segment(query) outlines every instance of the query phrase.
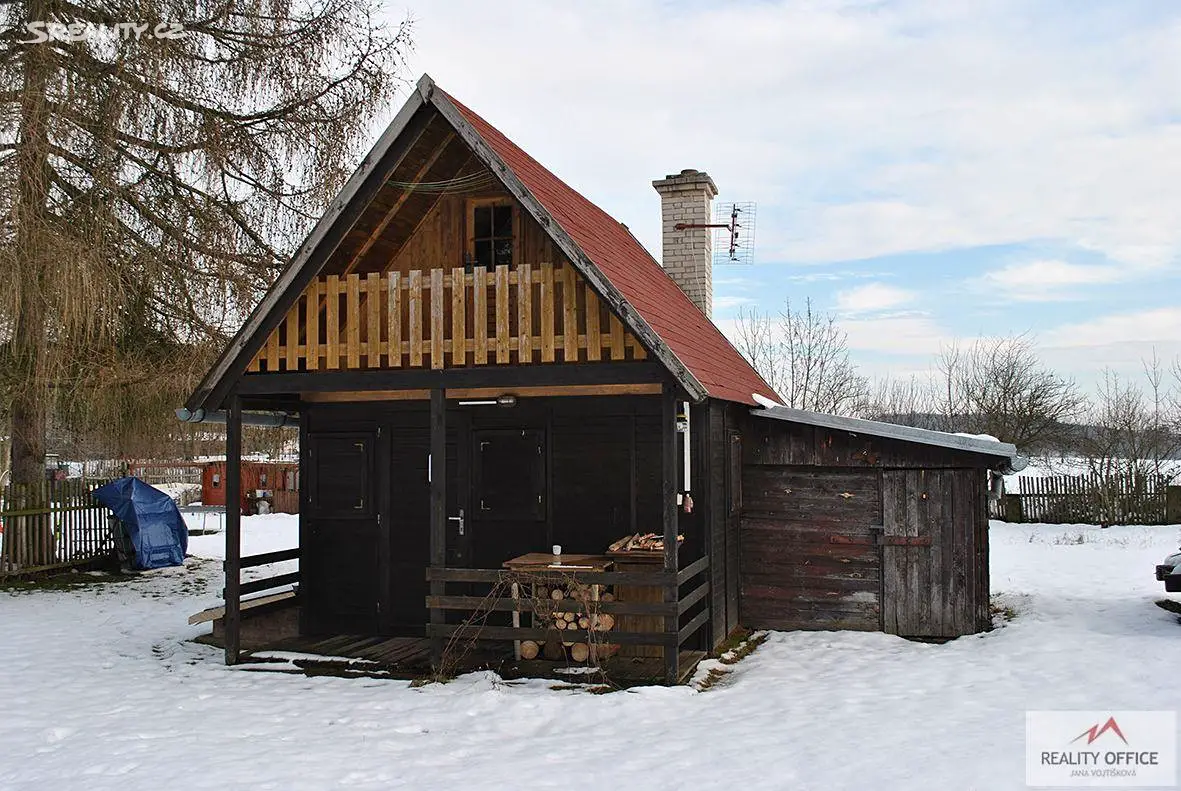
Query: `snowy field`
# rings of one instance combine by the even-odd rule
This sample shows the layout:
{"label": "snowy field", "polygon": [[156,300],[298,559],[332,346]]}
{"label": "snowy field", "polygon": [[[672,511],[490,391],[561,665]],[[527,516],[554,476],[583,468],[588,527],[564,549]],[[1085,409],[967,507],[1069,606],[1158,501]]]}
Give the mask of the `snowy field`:
{"label": "snowy field", "polygon": [[[218,562],[192,558],[185,568],[147,574],[135,580],[65,591],[0,592],[0,789],[389,789],[868,789],[1024,789],[1024,714],[1027,709],[1174,709],[1181,701],[1181,623],[1152,604],[1164,594],[1152,567],[1181,542],[1180,528],[994,525],[992,531],[993,590],[1017,618],[992,632],[935,647],[874,633],[776,633],[719,685],[707,690],[651,687],[604,695],[552,690],[549,682],[504,683],[490,674],[467,675],[449,684],[412,688],[405,682],[288,676],[225,668],[217,650],[187,642],[209,627],[187,627],[186,616],[217,602]],[[246,553],[294,544],[293,517],[270,516],[244,520]],[[210,559],[221,555],[220,536],[193,537],[189,550]]]}

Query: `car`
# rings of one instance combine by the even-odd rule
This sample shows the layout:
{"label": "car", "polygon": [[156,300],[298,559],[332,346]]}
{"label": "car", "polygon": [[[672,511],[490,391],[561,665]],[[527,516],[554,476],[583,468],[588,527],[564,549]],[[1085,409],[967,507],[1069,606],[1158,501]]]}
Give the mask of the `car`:
{"label": "car", "polygon": [[1156,566],[1156,579],[1165,583],[1165,592],[1181,592],[1181,551],[1167,556],[1162,563]]}

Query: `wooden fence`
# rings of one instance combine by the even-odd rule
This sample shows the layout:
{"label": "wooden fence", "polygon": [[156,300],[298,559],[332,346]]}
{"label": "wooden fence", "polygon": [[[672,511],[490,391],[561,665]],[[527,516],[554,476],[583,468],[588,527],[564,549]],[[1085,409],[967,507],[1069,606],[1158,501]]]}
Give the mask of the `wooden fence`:
{"label": "wooden fence", "polygon": [[311,282],[247,368],[252,372],[305,371],[327,369],[426,367],[438,369],[471,365],[640,360],[647,356],[641,345],[571,266],[522,265],[514,269],[504,266],[465,273],[464,268],[338,276],[332,275]]}
{"label": "wooden fence", "polygon": [[990,503],[990,517],[1012,522],[1079,523],[1108,525],[1117,524],[1168,524],[1181,522],[1181,486],[1171,485],[1171,477],[1164,475],[1092,475],[1074,476],[1018,477],[1019,491],[1005,493],[1000,499]]}
{"label": "wooden fence", "polygon": [[134,462],[128,464],[128,475],[134,476],[151,485],[172,484],[201,484],[204,464],[200,462],[169,461],[171,462]]}
{"label": "wooden fence", "polygon": [[91,492],[108,481],[87,479],[67,479],[59,481],[46,481],[34,484],[10,484],[0,489],[0,578],[77,564],[109,555],[114,551],[107,519],[108,510],[92,498]]}

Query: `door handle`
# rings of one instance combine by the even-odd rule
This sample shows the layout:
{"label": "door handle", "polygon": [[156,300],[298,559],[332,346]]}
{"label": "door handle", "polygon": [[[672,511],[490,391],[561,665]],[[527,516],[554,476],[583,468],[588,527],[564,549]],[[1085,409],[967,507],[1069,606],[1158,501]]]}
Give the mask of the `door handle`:
{"label": "door handle", "polygon": [[465,536],[465,528],[464,509],[460,508],[458,516],[454,516],[448,517],[448,521],[453,521],[458,523],[458,536]]}

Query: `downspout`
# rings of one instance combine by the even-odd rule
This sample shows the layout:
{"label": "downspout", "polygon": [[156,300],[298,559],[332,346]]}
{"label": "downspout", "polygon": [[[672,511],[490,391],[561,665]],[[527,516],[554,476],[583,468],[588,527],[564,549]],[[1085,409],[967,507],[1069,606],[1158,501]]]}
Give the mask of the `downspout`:
{"label": "downspout", "polygon": [[[262,427],[280,427],[297,426],[299,422],[297,416],[283,412],[242,412],[241,421],[243,425]],[[227,419],[226,411],[222,410],[208,411],[203,409],[191,410],[183,407],[175,410],[177,419],[185,423],[202,423],[225,424]]]}

